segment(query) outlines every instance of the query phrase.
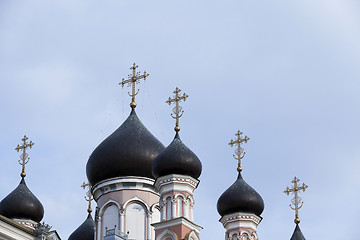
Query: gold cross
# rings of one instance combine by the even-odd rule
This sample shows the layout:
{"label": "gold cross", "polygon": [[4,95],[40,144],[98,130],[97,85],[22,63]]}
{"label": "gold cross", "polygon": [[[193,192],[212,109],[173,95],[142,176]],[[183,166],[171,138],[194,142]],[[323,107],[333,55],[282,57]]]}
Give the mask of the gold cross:
{"label": "gold cross", "polygon": [[[295,210],[295,217],[294,221],[296,224],[300,223],[299,214],[298,216],[298,211],[303,205],[303,203],[301,197],[299,197],[298,192],[302,190],[304,193],[308,186],[303,183],[300,187],[297,183],[301,180],[295,177],[294,178],[291,182],[293,183],[293,187],[292,188],[286,187],[286,190],[283,192],[287,195],[290,195],[288,194],[292,193],[294,194],[294,198],[291,201],[294,206],[293,208],[291,204],[289,205],[291,209]],[[300,203],[300,207],[299,205]]]}
{"label": "gold cross", "polygon": [[91,202],[93,199],[93,197],[91,193],[91,185],[88,183],[83,182],[83,184],[79,187],[82,187],[84,190],[87,186],[88,188],[88,190],[85,197],[84,197],[87,202],[88,200],[88,210],[86,210],[90,213],[92,212],[91,203]]}
{"label": "gold cross", "polygon": [[183,111],[181,106],[179,105],[179,101],[184,100],[185,102],[187,97],[189,96],[184,93],[181,97],[179,94],[181,91],[177,86],[174,92],[175,96],[172,100],[171,96],[166,102],[167,103],[170,105],[171,105],[171,103],[175,102],[175,107],[173,108],[173,112],[175,115],[175,117],[172,113],[171,115],[175,120],[176,118],[176,125],[174,129],[177,133],[178,132],[180,131],[179,122],[179,118],[181,118],[183,114],[184,111]]}
{"label": "gold cross", "polygon": [[20,139],[23,141],[23,145],[20,146],[19,143],[15,149],[18,153],[21,149],[23,152],[20,157],[20,160],[18,160],[19,164],[22,165],[22,171],[20,175],[23,179],[26,175],[25,170],[25,166],[28,162],[30,158],[29,159],[27,152],[26,154],[26,149],[29,148],[31,149],[34,144],[31,140],[29,143],[27,143],[28,137],[27,138],[25,134],[23,139]]}
{"label": "gold cross", "polygon": [[238,159],[238,166],[237,171],[240,172],[242,171],[241,163],[241,159],[243,159],[245,155],[244,149],[240,147],[243,142],[248,143],[246,142],[250,140],[251,139],[246,136],[243,138],[241,138],[241,137],[243,133],[242,133],[239,129],[235,135],[236,137],[237,135],[237,139],[235,141],[231,139],[229,143],[230,146],[237,145],[237,147],[233,156],[237,161]]}
{"label": "gold cross", "polygon": [[136,68],[138,68],[138,66],[134,63],[130,70],[132,70],[132,74],[130,74],[128,75],[128,79],[126,80],[123,78],[119,85],[122,85],[123,88],[124,86],[127,82],[129,87],[130,85],[132,88],[132,93],[131,95],[129,91],[128,93],[131,98],[132,96],[132,101],[130,104],[131,108],[135,109],[134,108],[136,107],[135,98],[139,91],[139,88],[135,94],[135,85],[139,83],[140,83],[140,79],[142,79],[146,80],[146,77],[150,75],[146,73],[146,70],[141,76],[140,72],[136,72]]}

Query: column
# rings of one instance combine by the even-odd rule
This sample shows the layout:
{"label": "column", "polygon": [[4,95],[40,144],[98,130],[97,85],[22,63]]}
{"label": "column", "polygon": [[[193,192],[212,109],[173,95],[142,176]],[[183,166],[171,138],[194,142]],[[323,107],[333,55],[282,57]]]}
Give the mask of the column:
{"label": "column", "polygon": [[125,232],[124,225],[124,209],[122,209],[119,211],[120,217],[120,221],[119,225],[120,223],[120,227],[119,229],[121,233],[124,233]]}
{"label": "column", "polygon": [[149,211],[148,210],[147,217],[147,240],[151,240],[152,234],[151,221],[152,223],[152,213]]}

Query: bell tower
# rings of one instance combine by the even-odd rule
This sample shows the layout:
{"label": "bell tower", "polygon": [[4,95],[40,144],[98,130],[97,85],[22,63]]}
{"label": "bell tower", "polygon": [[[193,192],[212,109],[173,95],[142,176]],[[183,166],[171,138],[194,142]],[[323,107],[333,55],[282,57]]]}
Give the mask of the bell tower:
{"label": "bell tower", "polygon": [[245,153],[242,147],[241,149],[241,144],[249,142],[249,139],[246,135],[243,139],[242,135],[243,133],[238,130],[236,134],[237,139],[230,141],[229,145],[237,147],[233,156],[238,162],[237,170],[238,172],[238,176],[236,180],[220,197],[217,203],[217,209],[221,217],[220,221],[223,225],[225,229],[225,240],[258,240],[257,227],[262,219],[260,215],[263,211],[264,207],[264,202],[260,195],[249,185],[245,182],[241,174],[242,170],[241,160],[245,157]]}
{"label": "bell tower", "polygon": [[187,99],[188,95],[184,94],[180,95],[181,90],[177,87],[174,92],[174,98],[170,98],[165,102],[169,104],[176,103],[171,116],[176,120],[175,129],[175,137],[168,147],[160,154],[155,159],[152,166],[152,170],[153,174],[156,178],[155,186],[160,195],[160,200],[161,218],[159,223],[152,224],[155,229],[155,240],[170,240],[187,239],[198,240],[200,231],[203,228],[194,223],[194,217],[193,208],[195,203],[193,193],[199,183],[198,179],[201,173],[202,167],[201,163],[198,157],[181,141],[179,133],[180,129],[179,124],[179,119],[183,114],[182,108],[179,104],[179,101]]}

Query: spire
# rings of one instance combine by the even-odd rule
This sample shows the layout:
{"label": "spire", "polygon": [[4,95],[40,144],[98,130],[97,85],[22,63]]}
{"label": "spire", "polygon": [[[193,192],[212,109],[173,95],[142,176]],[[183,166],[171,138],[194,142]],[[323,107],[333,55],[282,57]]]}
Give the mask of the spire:
{"label": "spire", "polygon": [[91,202],[93,199],[93,197],[91,193],[91,185],[88,183],[83,182],[83,184],[79,187],[82,187],[84,190],[87,186],[88,190],[86,193],[86,196],[84,197],[85,199],[88,203],[88,208],[87,210],[90,215],[91,211],[92,213]]}
{"label": "spire", "polygon": [[237,139],[235,141],[231,139],[229,143],[230,146],[237,145],[237,147],[233,156],[237,161],[238,159],[238,164],[237,171],[240,173],[242,170],[241,163],[241,159],[243,159],[245,155],[244,149],[240,147],[243,142],[247,143],[248,139],[249,140],[251,139],[246,136],[243,138],[241,137],[243,133],[242,133],[239,129],[235,135],[236,137],[237,135]]}
{"label": "spire", "polygon": [[168,103],[170,105],[172,104],[170,103],[175,103],[175,107],[173,108],[173,112],[175,115],[175,117],[172,113],[171,115],[175,120],[176,118],[176,125],[174,129],[177,132],[181,131],[180,130],[179,124],[179,120],[182,116],[184,111],[183,111],[181,106],[179,105],[179,101],[184,100],[185,102],[187,97],[189,96],[184,93],[181,97],[180,94],[179,94],[181,91],[177,86],[175,90],[173,93],[175,94],[174,98],[169,97],[169,99],[165,102]]}
{"label": "spire", "polygon": [[[294,178],[291,182],[293,183],[293,184],[292,188],[286,187],[285,191],[283,192],[287,195],[290,195],[288,194],[292,193],[294,194],[294,198],[290,201],[293,202],[289,205],[291,209],[293,209],[295,212],[295,217],[294,222],[297,224],[301,223],[300,222],[298,211],[303,205],[302,198],[298,195],[301,190],[304,192],[308,186],[303,183],[301,186],[298,184],[300,181],[301,180],[295,177]],[[292,208],[292,204],[295,206],[293,207]]]}
{"label": "spire", "polygon": [[21,146],[20,147],[19,143],[15,149],[18,153],[21,149],[23,151],[21,155],[20,156],[20,160],[18,160],[19,163],[22,167],[22,171],[20,175],[23,179],[26,175],[25,170],[25,166],[29,161],[30,157],[29,159],[27,152],[26,154],[26,149],[29,148],[31,149],[34,144],[31,140],[29,143],[27,142],[28,138],[25,134],[24,136],[25,137],[21,139],[23,142]]}
{"label": "spire", "polygon": [[122,85],[123,88],[124,86],[127,82],[129,87],[130,85],[132,88],[132,93],[128,92],[129,95],[132,99],[132,103],[131,101],[130,106],[133,110],[136,107],[135,98],[139,91],[139,88],[136,93],[135,90],[135,85],[139,83],[140,83],[140,79],[142,79],[146,80],[146,77],[150,75],[146,73],[146,70],[141,76],[140,72],[136,72],[136,69],[139,67],[134,63],[130,70],[132,70],[132,74],[130,74],[128,75],[128,79],[126,80],[123,78],[119,85]]}

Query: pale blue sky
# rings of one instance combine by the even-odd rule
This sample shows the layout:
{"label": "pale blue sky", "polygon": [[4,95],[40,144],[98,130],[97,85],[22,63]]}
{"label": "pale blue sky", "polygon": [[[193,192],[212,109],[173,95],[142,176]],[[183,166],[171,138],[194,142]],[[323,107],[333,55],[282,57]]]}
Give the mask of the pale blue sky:
{"label": "pale blue sky", "polygon": [[26,183],[44,205],[46,221],[66,239],[85,219],[87,206],[83,198],[85,192],[79,187],[86,178],[85,166],[89,156],[96,146],[119,126],[130,113],[128,89],[121,89],[118,83],[130,73],[129,67],[136,61],[141,72],[145,70],[151,75],[139,88],[137,113],[144,124],[166,146],[174,136],[171,109],[165,102],[177,86],[190,96],[182,106],[186,112],[180,121],[182,141],[202,159],[203,167],[200,184],[195,193],[195,222],[203,227],[201,239],[224,239],[224,233],[216,208],[217,199],[236,179],[236,161],[232,158],[233,150],[227,144],[239,128],[252,139],[244,146],[247,154],[243,161],[244,179],[260,193],[266,204],[258,230],[260,239],[289,239],[294,229],[293,212],[288,206],[291,198],[282,193],[295,175],[310,187],[302,196],[305,203],[300,212],[301,228],[307,239],[358,239],[357,220],[360,212],[359,171],[360,74],[360,2],[355,0],[249,1],[100,1],[0,1],[0,107],[1,111],[0,158],[0,199],[4,197],[18,185],[21,168],[17,161],[19,155],[14,149],[25,133],[35,142],[27,169]]}

